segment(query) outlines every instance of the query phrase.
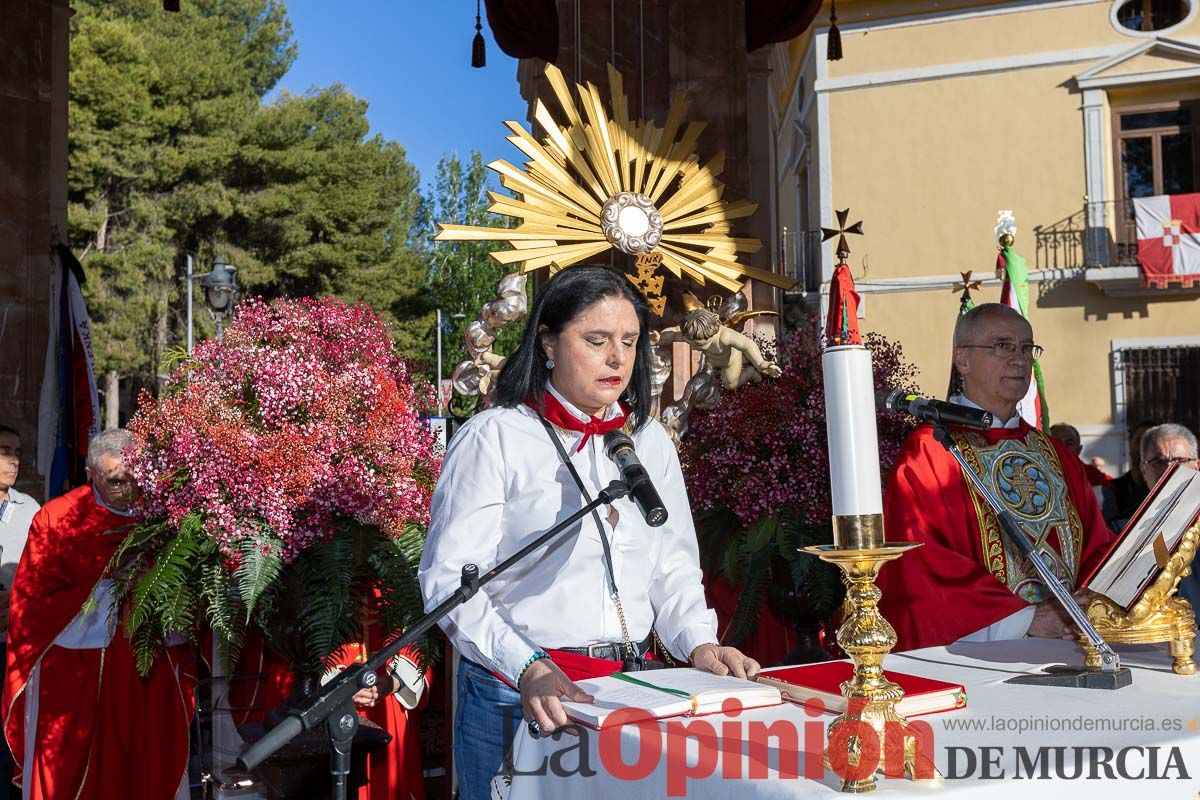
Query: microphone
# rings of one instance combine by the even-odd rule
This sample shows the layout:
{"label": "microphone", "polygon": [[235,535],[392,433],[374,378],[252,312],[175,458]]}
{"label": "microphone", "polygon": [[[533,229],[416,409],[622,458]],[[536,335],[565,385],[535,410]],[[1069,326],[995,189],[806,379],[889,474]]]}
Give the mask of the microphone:
{"label": "microphone", "polygon": [[909,414],[919,419],[937,424],[953,424],[976,429],[987,429],[991,427],[993,416],[990,412],[958,404],[924,398],[906,393],[901,389],[884,389],[876,392],[876,407],[881,410]]}
{"label": "microphone", "polygon": [[636,455],[633,442],[630,437],[617,428],[604,434],[604,445],[605,453],[618,467],[622,480],[629,486],[630,494],[650,527],[660,526],[668,520],[668,513],[651,481],[647,472]]}

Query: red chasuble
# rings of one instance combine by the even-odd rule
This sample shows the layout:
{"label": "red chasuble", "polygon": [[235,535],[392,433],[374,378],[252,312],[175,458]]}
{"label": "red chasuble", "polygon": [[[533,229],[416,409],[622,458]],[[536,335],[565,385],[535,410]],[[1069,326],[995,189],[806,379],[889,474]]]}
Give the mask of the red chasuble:
{"label": "red chasuble", "polygon": [[[893,468],[883,502],[887,541],[917,541],[925,544],[883,567],[877,583],[882,592],[881,611],[898,633],[897,651],[949,644],[1050,596],[1029,563],[1007,542],[993,513],[967,480],[957,463],[934,438],[932,426],[922,425],[907,438]],[[971,431],[951,426],[951,433],[969,463],[996,488],[997,493],[1036,540],[1038,549],[1062,581],[1074,590],[1105,555],[1113,541],[1079,459],[1057,441],[1022,422],[1017,428]]]}
{"label": "red chasuble", "polygon": [[182,784],[186,794],[190,720],[194,709],[195,666],[189,645],[168,648],[146,679],[138,675],[128,641],[118,627],[108,642],[96,641],[93,632],[108,630],[99,614],[100,625],[87,627],[76,619],[131,522],[97,505],[89,486],[82,486],[47,504],[34,518],[12,588],[4,696],[5,732],[15,760],[14,781],[24,787],[24,797],[39,800],[108,800],[112,798],[163,800],[175,797]]}

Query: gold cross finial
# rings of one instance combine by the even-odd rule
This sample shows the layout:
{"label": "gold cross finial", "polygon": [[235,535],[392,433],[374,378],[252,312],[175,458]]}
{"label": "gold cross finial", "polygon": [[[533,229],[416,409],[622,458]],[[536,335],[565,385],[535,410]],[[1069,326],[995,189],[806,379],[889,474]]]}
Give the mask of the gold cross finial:
{"label": "gold cross finial", "polygon": [[821,228],[823,236],[822,241],[827,241],[835,236],[839,237],[836,248],[836,253],[839,263],[844,262],[850,251],[845,234],[863,235],[863,225],[862,220],[847,227],[847,221],[849,217],[849,209],[836,211],[838,229]]}

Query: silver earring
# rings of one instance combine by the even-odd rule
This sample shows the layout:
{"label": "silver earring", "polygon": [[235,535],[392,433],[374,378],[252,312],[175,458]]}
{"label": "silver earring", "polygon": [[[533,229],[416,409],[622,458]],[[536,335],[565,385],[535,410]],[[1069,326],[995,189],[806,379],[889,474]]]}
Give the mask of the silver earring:
{"label": "silver earring", "polygon": [[553,370],[555,366],[554,359],[548,358],[545,363],[545,367],[549,370]]}

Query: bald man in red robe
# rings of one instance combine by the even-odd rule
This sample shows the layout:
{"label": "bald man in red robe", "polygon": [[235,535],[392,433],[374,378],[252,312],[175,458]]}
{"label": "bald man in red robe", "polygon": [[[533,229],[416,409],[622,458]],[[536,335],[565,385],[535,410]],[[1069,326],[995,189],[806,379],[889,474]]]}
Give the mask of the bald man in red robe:
{"label": "bald man in red robe", "polygon": [[[894,465],[883,500],[887,540],[920,542],[924,544],[880,571],[881,611],[897,631],[899,651],[963,641],[987,641],[1027,637],[1074,638],[1074,626],[1037,576],[1031,564],[1007,540],[986,501],[969,484],[957,462],[934,437],[932,425],[923,425],[909,435]],[[992,430],[977,432],[951,425],[948,430],[972,468],[986,479],[1035,541],[1035,547],[1063,584],[1076,593],[1114,542],[1080,461],[1062,443],[1023,422],[1016,408],[1028,391],[1036,348],[1030,323],[1005,304],[983,304],[959,318],[954,341],[954,365],[964,382],[963,394],[951,400],[992,412],[994,419]]]}
{"label": "bald man in red robe", "polygon": [[[14,782],[22,786],[24,798],[36,800],[163,800],[188,797],[189,723],[193,712],[194,664],[189,645],[169,646],[145,679],[138,674],[128,641],[112,617],[112,594],[102,573],[134,519],[129,514],[138,493],[120,452],[131,443],[125,431],[105,431],[89,447],[88,484],[48,503],[35,517],[12,585],[4,698],[4,730],[15,760]],[[96,606],[87,614],[82,607],[91,597]]]}

